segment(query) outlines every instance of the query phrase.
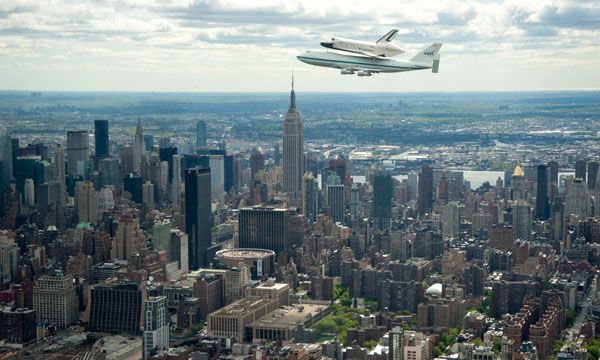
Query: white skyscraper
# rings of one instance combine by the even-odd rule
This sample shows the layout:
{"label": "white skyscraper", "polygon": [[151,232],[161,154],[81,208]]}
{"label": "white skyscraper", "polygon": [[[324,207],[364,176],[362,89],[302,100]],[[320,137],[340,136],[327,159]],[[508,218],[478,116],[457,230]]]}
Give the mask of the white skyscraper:
{"label": "white skyscraper", "polygon": [[283,189],[288,195],[290,206],[297,206],[298,204],[301,191],[302,177],[304,174],[304,159],[303,136],[303,127],[300,115],[296,107],[296,103],[293,76],[292,79],[292,88],[290,96],[290,106],[285,117],[283,136]]}
{"label": "white skyscraper", "polygon": [[155,297],[149,297],[144,304],[144,320],[143,343],[143,359],[146,359],[158,350],[168,349],[169,345],[169,328],[167,308],[167,300],[165,296],[159,296]]}
{"label": "white skyscraper", "polygon": [[224,201],[224,159],[223,155],[210,155],[209,163],[211,176],[211,196],[213,201],[223,205]]}
{"label": "white skyscraper", "polygon": [[168,177],[169,173],[168,162],[166,161],[161,161],[160,165],[159,182],[159,187],[161,192],[165,192],[165,194],[166,194],[168,186]]}
{"label": "white skyscraper", "polygon": [[64,148],[58,143],[55,150],[53,159],[54,167],[54,173],[53,175],[54,181],[60,181],[64,187],[65,183],[65,157]]}
{"label": "white skyscraper", "polygon": [[75,206],[78,212],[80,223],[86,223],[95,224],[97,220],[98,206],[98,196],[92,183],[88,181],[84,181],[82,182],[77,182],[75,190]]}
{"label": "white skyscraper", "polygon": [[110,186],[104,186],[98,194],[98,213],[100,214],[111,211],[114,208],[115,204],[113,193],[114,187]]}
{"label": "white skyscraper", "polygon": [[35,187],[33,179],[25,179],[24,188],[24,206],[26,207],[30,207],[35,206]]}

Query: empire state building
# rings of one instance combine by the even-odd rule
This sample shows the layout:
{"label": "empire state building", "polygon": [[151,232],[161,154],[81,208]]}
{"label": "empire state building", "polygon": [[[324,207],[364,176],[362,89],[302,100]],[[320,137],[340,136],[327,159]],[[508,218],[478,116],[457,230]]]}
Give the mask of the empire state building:
{"label": "empire state building", "polygon": [[292,88],[290,96],[290,106],[286,115],[284,123],[283,140],[283,190],[288,194],[289,206],[293,207],[299,205],[298,202],[301,190],[301,183],[304,170],[303,126],[301,121],[300,114],[297,109],[295,96],[293,76],[292,77]]}

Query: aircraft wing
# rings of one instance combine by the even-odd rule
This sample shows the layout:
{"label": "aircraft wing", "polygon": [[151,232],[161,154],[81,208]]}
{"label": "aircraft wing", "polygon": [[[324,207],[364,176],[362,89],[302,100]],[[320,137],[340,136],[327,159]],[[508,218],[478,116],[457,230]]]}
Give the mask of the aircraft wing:
{"label": "aircraft wing", "polygon": [[388,58],[383,56],[377,55],[373,53],[361,51],[353,51],[353,52],[367,56],[371,58],[380,59],[388,59]]}

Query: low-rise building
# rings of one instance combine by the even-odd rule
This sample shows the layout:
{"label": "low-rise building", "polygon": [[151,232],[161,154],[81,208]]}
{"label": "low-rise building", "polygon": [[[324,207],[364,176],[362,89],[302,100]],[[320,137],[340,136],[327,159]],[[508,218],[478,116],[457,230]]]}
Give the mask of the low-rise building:
{"label": "low-rise building", "polygon": [[237,301],[218,310],[208,315],[207,324],[208,335],[212,337],[221,338],[234,338],[241,341],[251,338],[245,332],[246,328],[253,322],[278,308],[278,301],[273,299],[265,298],[248,297]]}
{"label": "low-rise building", "polygon": [[293,339],[296,332],[301,326],[307,329],[331,312],[331,307],[326,303],[321,304],[313,303],[308,304],[296,304],[280,308],[264,316],[253,322],[250,326],[252,329],[254,341],[268,340],[281,341],[287,341]]}

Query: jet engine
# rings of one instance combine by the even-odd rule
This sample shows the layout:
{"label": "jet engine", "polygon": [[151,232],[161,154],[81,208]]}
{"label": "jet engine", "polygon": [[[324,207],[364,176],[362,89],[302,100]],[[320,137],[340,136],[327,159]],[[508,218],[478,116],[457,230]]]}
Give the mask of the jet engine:
{"label": "jet engine", "polygon": [[360,71],[356,74],[360,77],[367,76],[372,76],[372,73],[368,71]]}
{"label": "jet engine", "polygon": [[341,72],[342,75],[356,74],[355,73],[353,70],[349,69],[342,69]]}

